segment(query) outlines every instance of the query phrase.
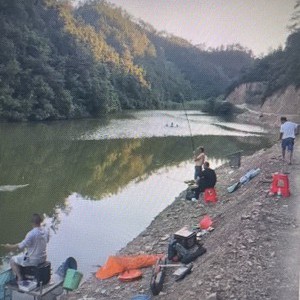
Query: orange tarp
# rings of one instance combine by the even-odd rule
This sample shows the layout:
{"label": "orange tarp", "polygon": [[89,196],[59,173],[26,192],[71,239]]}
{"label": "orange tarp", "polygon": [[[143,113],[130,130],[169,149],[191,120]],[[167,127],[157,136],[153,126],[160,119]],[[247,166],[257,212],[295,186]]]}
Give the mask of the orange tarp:
{"label": "orange tarp", "polygon": [[136,256],[110,256],[104,266],[100,267],[96,273],[96,277],[99,279],[106,279],[124,272],[124,271],[128,270],[141,268],[150,266],[155,264],[157,260],[162,256],[160,255],[138,255]]}

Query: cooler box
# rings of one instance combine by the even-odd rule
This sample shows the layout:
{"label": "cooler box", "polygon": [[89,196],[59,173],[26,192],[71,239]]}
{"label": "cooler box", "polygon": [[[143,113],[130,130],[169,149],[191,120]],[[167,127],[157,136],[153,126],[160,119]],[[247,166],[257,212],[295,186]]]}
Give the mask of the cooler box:
{"label": "cooler box", "polygon": [[185,248],[188,249],[193,247],[196,243],[196,232],[193,232],[185,228],[182,228],[174,234],[174,239]]}

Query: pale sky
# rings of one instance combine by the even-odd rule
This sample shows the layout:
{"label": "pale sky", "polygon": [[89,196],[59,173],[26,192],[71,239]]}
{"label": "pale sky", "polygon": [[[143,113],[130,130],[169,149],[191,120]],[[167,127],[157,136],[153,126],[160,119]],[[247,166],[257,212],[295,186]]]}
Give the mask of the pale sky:
{"label": "pale sky", "polygon": [[207,47],[216,47],[235,43],[239,43],[243,46],[252,50],[256,56],[268,53],[270,49],[277,49],[279,45],[285,46],[285,42],[289,33],[287,29],[291,15],[293,11],[295,0],[108,0],[110,2],[120,6],[133,16],[141,19],[150,24],[159,31],[164,30],[177,36],[184,38],[194,44],[198,44],[205,43]]}

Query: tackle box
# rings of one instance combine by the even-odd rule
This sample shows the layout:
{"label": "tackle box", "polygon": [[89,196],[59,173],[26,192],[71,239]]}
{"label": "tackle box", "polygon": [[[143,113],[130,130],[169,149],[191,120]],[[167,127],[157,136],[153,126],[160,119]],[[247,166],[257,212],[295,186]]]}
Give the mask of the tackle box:
{"label": "tackle box", "polygon": [[174,234],[174,239],[185,248],[188,249],[192,248],[196,243],[196,232],[191,231],[184,227],[184,228],[181,229]]}

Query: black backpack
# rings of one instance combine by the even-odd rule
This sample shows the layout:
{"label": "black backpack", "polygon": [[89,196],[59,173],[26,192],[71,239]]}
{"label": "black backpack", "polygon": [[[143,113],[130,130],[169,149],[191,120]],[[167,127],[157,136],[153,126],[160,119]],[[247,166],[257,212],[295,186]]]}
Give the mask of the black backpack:
{"label": "black backpack", "polygon": [[186,200],[193,200],[191,199],[196,197],[195,190],[187,190],[186,197],[185,196]]}

